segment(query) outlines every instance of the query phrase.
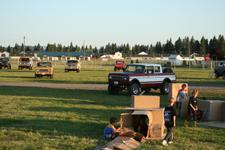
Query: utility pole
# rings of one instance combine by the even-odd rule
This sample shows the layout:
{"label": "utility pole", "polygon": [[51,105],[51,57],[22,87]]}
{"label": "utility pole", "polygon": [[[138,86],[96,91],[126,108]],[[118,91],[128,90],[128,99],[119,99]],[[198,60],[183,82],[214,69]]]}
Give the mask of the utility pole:
{"label": "utility pole", "polygon": [[83,42],[83,46],[84,50],[83,48],[84,56],[84,61],[86,56],[85,49],[85,41]]}
{"label": "utility pole", "polygon": [[188,57],[189,61],[188,59],[189,71],[190,69],[190,64],[191,66],[190,57],[190,53],[191,47],[190,49],[191,45],[190,47],[190,41],[188,39]]}
{"label": "utility pole", "polygon": [[25,55],[25,35],[23,38],[23,45],[24,43],[23,52],[24,57]]}

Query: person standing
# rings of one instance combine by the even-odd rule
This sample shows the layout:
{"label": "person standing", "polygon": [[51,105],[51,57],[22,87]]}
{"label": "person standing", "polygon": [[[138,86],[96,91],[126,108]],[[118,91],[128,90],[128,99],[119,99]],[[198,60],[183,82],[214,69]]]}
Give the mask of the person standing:
{"label": "person standing", "polygon": [[194,123],[195,128],[197,124],[197,115],[198,111],[197,100],[199,98],[197,98],[199,94],[199,91],[196,89],[194,89],[192,93],[192,95],[189,100],[188,111],[188,119],[189,121],[192,116]]}
{"label": "person standing", "polygon": [[176,106],[178,110],[178,117],[181,117],[181,113],[182,103],[184,103],[184,101],[188,99],[187,85],[186,84],[182,84],[181,89],[178,91],[177,98]]}
{"label": "person standing", "polygon": [[174,97],[173,99],[172,97],[169,101],[169,106],[166,107],[164,113],[165,125],[167,129],[167,133],[163,141],[162,140],[162,145],[167,146],[168,144],[172,144],[173,142],[173,129],[176,125],[176,111],[174,107],[175,101]]}

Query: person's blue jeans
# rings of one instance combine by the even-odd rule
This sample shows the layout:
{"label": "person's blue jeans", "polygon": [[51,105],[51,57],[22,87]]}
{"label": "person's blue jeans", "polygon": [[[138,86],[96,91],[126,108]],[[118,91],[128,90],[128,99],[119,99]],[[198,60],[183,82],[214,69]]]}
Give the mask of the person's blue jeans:
{"label": "person's blue jeans", "polygon": [[168,142],[173,140],[173,127],[167,127],[167,133],[164,139],[165,140]]}

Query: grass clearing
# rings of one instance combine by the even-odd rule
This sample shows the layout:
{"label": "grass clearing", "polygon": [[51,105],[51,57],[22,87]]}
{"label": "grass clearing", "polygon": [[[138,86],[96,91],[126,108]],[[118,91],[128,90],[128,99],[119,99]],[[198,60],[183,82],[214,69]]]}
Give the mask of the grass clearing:
{"label": "grass clearing", "polygon": [[[40,88],[4,87],[0,87],[0,149],[76,149],[81,150],[88,149],[92,149],[98,145],[106,142],[102,140],[102,133],[105,126],[108,122],[108,117],[113,116],[118,117],[123,110],[123,108],[130,105],[130,96],[124,95],[113,96],[108,94],[107,91],[81,90],[52,89]],[[183,122],[182,120],[178,120],[178,126],[175,130],[175,137],[174,144],[166,148],[169,149],[223,149],[225,146],[225,129],[221,129],[205,128],[201,127],[197,128],[191,127],[186,128],[182,126]],[[200,90],[200,95],[212,99],[221,99],[225,100],[225,90]],[[160,141],[152,141],[143,145],[138,149],[165,149],[161,145]],[[166,96],[161,96],[161,106],[166,106],[167,102]],[[159,95],[158,91],[155,91],[155,93],[151,93],[151,95]]]}
{"label": "grass clearing", "polygon": [[[65,65],[62,62],[58,62],[54,63],[55,69],[54,79],[49,79],[45,77],[38,79],[34,78],[34,70],[18,70],[17,68],[17,64],[16,62],[12,62],[12,70],[8,70],[4,69],[0,70],[0,82],[38,82],[59,83],[94,83],[103,84],[107,83],[108,78],[107,80],[108,75],[110,72],[114,72],[113,69],[113,64],[114,63],[110,62],[90,61],[92,62],[82,62],[82,68],[80,73],[72,72],[65,73],[64,70]],[[225,84],[225,80],[219,79],[213,79],[209,77],[212,71],[211,69],[191,68],[192,69],[186,68],[174,68],[174,72],[176,73],[178,83],[179,82],[184,82],[196,84],[218,84],[223,85]]]}

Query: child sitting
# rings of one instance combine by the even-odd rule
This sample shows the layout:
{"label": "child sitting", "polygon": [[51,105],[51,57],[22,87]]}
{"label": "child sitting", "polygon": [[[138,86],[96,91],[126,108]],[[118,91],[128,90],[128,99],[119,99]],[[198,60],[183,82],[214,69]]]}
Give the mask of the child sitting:
{"label": "child sitting", "polygon": [[117,120],[115,117],[111,117],[110,119],[110,123],[105,127],[104,132],[104,138],[106,139],[110,139],[111,140],[115,138],[115,137],[119,135],[120,129],[121,128],[116,129],[115,124],[116,126]]}

